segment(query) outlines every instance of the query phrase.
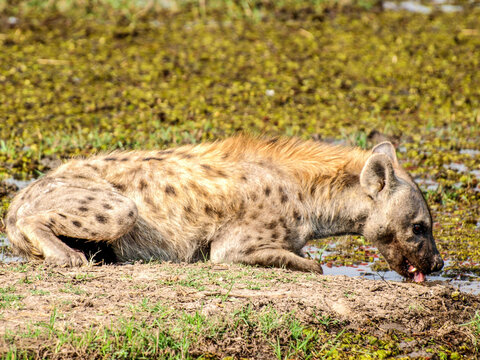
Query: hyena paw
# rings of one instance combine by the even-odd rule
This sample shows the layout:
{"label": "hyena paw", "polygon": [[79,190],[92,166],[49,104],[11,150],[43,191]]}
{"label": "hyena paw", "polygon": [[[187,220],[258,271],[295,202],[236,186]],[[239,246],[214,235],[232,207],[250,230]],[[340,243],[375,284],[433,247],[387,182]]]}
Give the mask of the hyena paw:
{"label": "hyena paw", "polygon": [[45,262],[55,265],[65,267],[79,267],[83,265],[87,265],[88,262],[84,254],[79,251],[71,250],[64,253],[58,253],[53,256],[49,256],[45,258]]}
{"label": "hyena paw", "polygon": [[321,265],[320,263],[316,261],[312,261],[312,269],[309,271],[314,272],[319,274],[323,274],[323,270]]}

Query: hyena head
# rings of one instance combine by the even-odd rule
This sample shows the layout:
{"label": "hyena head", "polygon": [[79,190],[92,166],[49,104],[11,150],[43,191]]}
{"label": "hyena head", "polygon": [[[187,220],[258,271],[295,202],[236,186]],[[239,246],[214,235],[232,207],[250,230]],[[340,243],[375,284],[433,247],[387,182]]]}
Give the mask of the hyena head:
{"label": "hyena head", "polygon": [[399,166],[393,145],[387,141],[374,147],[370,156],[363,167],[360,177],[360,185],[371,200],[372,206],[364,227],[363,235],[375,245],[386,259],[392,269],[407,278],[412,278],[418,282],[423,281],[426,274],[440,270],[443,266],[443,260],[437,249],[432,232],[432,218],[426,202],[421,192],[410,176]]}

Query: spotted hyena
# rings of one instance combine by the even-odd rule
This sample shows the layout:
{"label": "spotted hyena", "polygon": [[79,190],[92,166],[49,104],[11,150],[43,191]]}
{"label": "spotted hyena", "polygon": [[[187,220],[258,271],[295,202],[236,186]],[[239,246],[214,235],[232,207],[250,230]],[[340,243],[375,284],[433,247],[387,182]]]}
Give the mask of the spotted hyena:
{"label": "spotted hyena", "polygon": [[441,269],[444,264],[432,237],[432,217],[420,191],[411,178],[399,165],[393,146],[387,142],[378,145],[370,151],[284,138],[265,140],[242,135],[222,141],[159,151],[116,152],[67,162],[18,193],[11,205],[7,218],[7,233],[12,246],[19,254],[64,266],[79,266],[87,263],[86,251],[98,252],[115,261],[159,259],[177,262],[191,262],[207,258],[216,263],[227,262],[282,267],[304,271],[323,272],[320,263],[302,257],[302,249],[310,239],[347,234],[362,234],[377,246],[392,268],[402,275],[422,281],[425,274]]}

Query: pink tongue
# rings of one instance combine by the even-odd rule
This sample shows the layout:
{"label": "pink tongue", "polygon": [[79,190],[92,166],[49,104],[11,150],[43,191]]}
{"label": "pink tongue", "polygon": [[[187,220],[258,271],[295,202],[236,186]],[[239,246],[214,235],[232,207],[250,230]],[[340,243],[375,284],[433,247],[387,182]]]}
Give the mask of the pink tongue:
{"label": "pink tongue", "polygon": [[414,281],[417,282],[421,282],[425,281],[425,276],[422,272],[418,272],[418,271],[414,273]]}
{"label": "pink tongue", "polygon": [[[415,270],[414,277],[414,281],[417,282],[421,282],[425,281],[425,276],[422,272],[416,271]],[[410,271],[408,272],[413,272],[411,271],[415,268],[411,265],[410,265],[408,270]]]}

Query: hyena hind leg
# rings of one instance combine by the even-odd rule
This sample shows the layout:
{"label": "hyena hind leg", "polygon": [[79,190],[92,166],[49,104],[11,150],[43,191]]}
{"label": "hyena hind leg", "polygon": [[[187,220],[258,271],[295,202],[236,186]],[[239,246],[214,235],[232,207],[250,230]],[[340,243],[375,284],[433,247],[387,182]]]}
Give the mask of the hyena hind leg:
{"label": "hyena hind leg", "polygon": [[[52,199],[51,209],[48,209],[48,198],[39,203],[41,208],[38,212],[33,211],[34,215],[19,217],[16,223],[16,227],[28,240],[35,250],[49,263],[64,266],[80,266],[88,263],[83,252],[67,246],[59,237],[65,237],[90,241],[112,243],[132,229],[137,217],[137,208],[133,201],[119,194],[109,191],[91,194],[91,191],[82,189],[67,189],[70,199],[80,199],[80,203],[61,201],[57,198]],[[82,199],[91,199],[89,205],[82,205]]]}

